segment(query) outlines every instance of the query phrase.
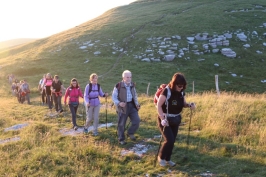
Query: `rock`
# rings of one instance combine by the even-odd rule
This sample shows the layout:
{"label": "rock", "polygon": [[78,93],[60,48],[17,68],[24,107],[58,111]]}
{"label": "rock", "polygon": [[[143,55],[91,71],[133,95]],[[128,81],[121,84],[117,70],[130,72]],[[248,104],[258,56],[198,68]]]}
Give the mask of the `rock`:
{"label": "rock", "polygon": [[159,46],[159,48],[164,49],[167,47],[165,46]]}
{"label": "rock", "polygon": [[86,46],[80,46],[79,49],[86,49],[88,47]]}
{"label": "rock", "polygon": [[243,32],[238,34],[237,33],[237,37],[242,41],[246,42],[247,41],[247,37]]}
{"label": "rock", "polygon": [[162,60],[158,59],[151,58],[150,60],[154,62],[162,62],[160,61]]}
{"label": "rock", "polygon": [[102,53],[100,51],[96,51],[95,53],[94,51],[94,55],[98,55]]}
{"label": "rock", "polygon": [[195,37],[196,40],[201,41],[208,40],[212,38],[208,37],[208,33],[204,33],[202,34],[197,34]]}
{"label": "rock", "polygon": [[173,54],[175,52],[171,50],[169,50],[165,51],[169,54]]}
{"label": "rock", "polygon": [[195,38],[193,37],[187,37],[187,40],[192,42],[192,40],[193,42]]}
{"label": "rock", "polygon": [[213,65],[218,67],[220,65],[216,63]]}
{"label": "rock", "polygon": [[233,49],[227,48],[223,48],[221,51],[221,53],[227,57],[231,58],[235,58],[236,57],[236,53],[233,51],[231,50]]}
{"label": "rock", "polygon": [[224,36],[229,39],[231,39],[232,38],[232,34],[228,33],[225,33]]}
{"label": "rock", "polygon": [[234,77],[236,77],[238,75],[234,74],[230,74]]}
{"label": "rock", "polygon": [[219,49],[212,49],[213,54],[214,53],[218,53],[219,51]]}
{"label": "rock", "polygon": [[263,46],[266,46],[266,42],[265,43],[264,41]]}
{"label": "rock", "polygon": [[262,54],[262,52],[258,50],[257,49],[256,53],[261,54]]}
{"label": "rock", "polygon": [[167,41],[172,39],[168,37],[163,39],[165,40],[163,41]]}
{"label": "rock", "polygon": [[180,40],[181,38],[181,36],[177,35],[176,34],[176,39]]}
{"label": "rock", "polygon": [[148,49],[147,48],[145,52],[148,53],[152,53],[154,51],[149,49]]}
{"label": "rock", "polygon": [[261,80],[262,83],[266,83],[266,80]]}
{"label": "rock", "polygon": [[196,43],[192,41],[188,41],[188,43],[192,45]]}
{"label": "rock", "polygon": [[176,55],[165,55],[164,58],[165,61],[170,61],[174,60],[175,56]]}
{"label": "rock", "polygon": [[244,44],[243,46],[247,48],[251,47],[250,46],[249,44]]}
{"label": "rock", "polygon": [[140,61],[149,62],[150,62],[150,59],[149,58],[145,58]]}
{"label": "rock", "polygon": [[208,44],[203,44],[203,48],[206,50],[208,50],[209,46]]}
{"label": "rock", "polygon": [[257,37],[258,34],[255,30],[254,32],[253,30],[252,35],[256,35]]}
{"label": "rock", "polygon": [[198,59],[198,61],[204,61],[206,59]]}

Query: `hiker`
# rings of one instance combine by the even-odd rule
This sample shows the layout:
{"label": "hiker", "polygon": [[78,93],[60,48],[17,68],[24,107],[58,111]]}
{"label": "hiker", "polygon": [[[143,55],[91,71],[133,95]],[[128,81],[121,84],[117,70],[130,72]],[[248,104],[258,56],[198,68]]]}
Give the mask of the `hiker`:
{"label": "hiker", "polygon": [[16,91],[17,85],[14,81],[11,86],[11,88],[12,96],[16,96]]}
{"label": "hiker", "polygon": [[[20,91],[20,82],[18,80],[16,84],[16,87],[15,87],[15,94],[16,94],[16,96],[19,103],[20,103],[20,94],[19,91]],[[21,82],[22,82],[22,81]]]}
{"label": "hiker", "polygon": [[25,99],[26,99],[28,104],[30,104],[30,90],[29,85],[25,79],[24,78],[22,85],[20,86],[21,92],[22,93],[26,94],[25,95]]}
{"label": "hiker", "polygon": [[94,73],[90,75],[90,83],[86,85],[84,93],[85,104],[86,108],[87,117],[86,122],[84,128],[84,133],[88,133],[88,127],[89,127],[92,120],[93,120],[93,135],[96,136],[98,135],[98,127],[99,119],[100,103],[99,96],[103,97],[107,97],[108,95],[108,93],[103,93],[103,92],[99,84],[98,83],[98,77],[96,73]]}
{"label": "hiker", "polygon": [[38,88],[40,92],[42,101],[42,104],[43,106],[45,102],[47,105],[47,100],[44,86],[44,82],[46,77],[46,74],[44,74],[42,79],[40,79],[39,83]]}
{"label": "hiker", "polygon": [[[165,141],[160,149],[158,156],[158,161],[161,167],[167,165],[171,166],[175,166],[175,163],[171,161],[172,152],[180,123],[181,123],[181,117],[180,113],[181,113],[183,108],[190,108],[191,110],[195,109],[195,105],[187,103],[185,99],[185,95],[184,91],[187,83],[183,74],[181,73],[175,73],[172,78],[168,85],[169,88],[166,87],[161,93],[158,100],[157,107],[158,117],[157,121],[159,129],[163,136]],[[167,94],[171,94],[168,100],[165,99],[169,97]],[[167,92],[170,91],[170,93]],[[168,106],[168,111],[167,109]],[[168,112],[168,117],[167,115]]]}
{"label": "hiker", "polygon": [[135,88],[135,84],[131,82],[132,77],[132,73],[128,70],[125,70],[122,74],[122,78],[123,80],[121,82],[117,83],[113,90],[112,97],[112,99],[116,107],[117,112],[118,116],[118,139],[120,144],[122,145],[126,144],[124,132],[125,130],[125,125],[128,117],[130,118],[131,124],[131,125],[127,131],[127,135],[131,140],[135,141],[137,139],[134,135],[137,130],[139,127],[140,119],[138,113],[139,108],[140,110],[140,106],[138,102],[137,95]]}
{"label": "hiker", "polygon": [[64,99],[64,103],[66,106],[66,101],[69,96],[68,103],[68,105],[72,115],[72,119],[73,129],[76,130],[78,129],[78,126],[76,122],[76,115],[79,104],[79,97],[83,98],[82,92],[80,87],[79,86],[78,82],[76,78],[73,78],[70,83],[70,85],[67,89],[65,93]]}
{"label": "hiker", "polygon": [[52,97],[51,88],[53,80],[52,75],[49,73],[47,73],[42,85],[42,87],[45,91],[47,103],[48,104],[49,112],[52,113],[52,109],[53,105]]}
{"label": "hiker", "polygon": [[62,95],[62,91],[64,88],[61,81],[60,82],[59,77],[60,76],[56,75],[55,74],[54,79],[52,83],[51,89],[52,93],[52,96],[54,101],[56,112],[61,113],[63,112],[61,101]]}
{"label": "hiker", "polygon": [[21,85],[22,86],[24,82],[22,79],[19,83],[18,90],[18,102],[22,104],[24,103],[25,99],[26,92],[23,92]]}

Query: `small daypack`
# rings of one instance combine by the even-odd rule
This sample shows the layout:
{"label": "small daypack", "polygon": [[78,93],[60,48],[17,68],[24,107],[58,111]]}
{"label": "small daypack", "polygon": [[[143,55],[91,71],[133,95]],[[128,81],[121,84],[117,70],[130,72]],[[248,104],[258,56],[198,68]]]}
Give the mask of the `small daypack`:
{"label": "small daypack", "polygon": [[89,95],[91,91],[98,91],[99,94],[100,92],[100,84],[97,83],[98,90],[92,90],[92,83],[89,83],[89,88],[88,95]]}
{"label": "small daypack", "polygon": [[157,90],[154,96],[154,103],[156,108],[157,106],[157,104],[159,97],[160,96],[162,91],[166,88],[168,89],[167,94],[166,103],[171,96],[171,91],[167,84],[161,84],[159,88]]}
{"label": "small daypack", "polygon": [[51,86],[53,81],[52,79],[49,79],[45,81],[45,86]]}

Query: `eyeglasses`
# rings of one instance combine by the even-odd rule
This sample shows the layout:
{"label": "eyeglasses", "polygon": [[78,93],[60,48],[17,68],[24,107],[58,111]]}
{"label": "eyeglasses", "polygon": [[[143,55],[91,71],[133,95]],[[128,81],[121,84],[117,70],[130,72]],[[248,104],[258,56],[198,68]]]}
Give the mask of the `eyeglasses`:
{"label": "eyeglasses", "polygon": [[183,88],[185,86],[181,85],[177,85],[178,88]]}

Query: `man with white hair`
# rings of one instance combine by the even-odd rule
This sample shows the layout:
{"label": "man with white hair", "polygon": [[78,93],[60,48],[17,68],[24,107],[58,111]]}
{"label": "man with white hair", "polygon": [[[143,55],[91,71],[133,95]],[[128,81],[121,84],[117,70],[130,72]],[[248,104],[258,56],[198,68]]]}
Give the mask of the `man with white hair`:
{"label": "man with white hair", "polygon": [[138,102],[137,95],[135,88],[135,84],[131,82],[132,77],[132,73],[128,70],[125,70],[122,75],[122,81],[116,84],[113,91],[112,95],[112,99],[115,105],[116,105],[118,116],[118,128],[117,126],[118,137],[119,143],[122,145],[126,144],[124,130],[125,132],[125,125],[128,117],[129,117],[131,122],[131,126],[128,128],[127,133],[128,137],[132,140],[135,141],[136,139],[134,135],[137,130],[139,127],[140,119],[138,113],[139,108],[140,110],[140,106]]}

